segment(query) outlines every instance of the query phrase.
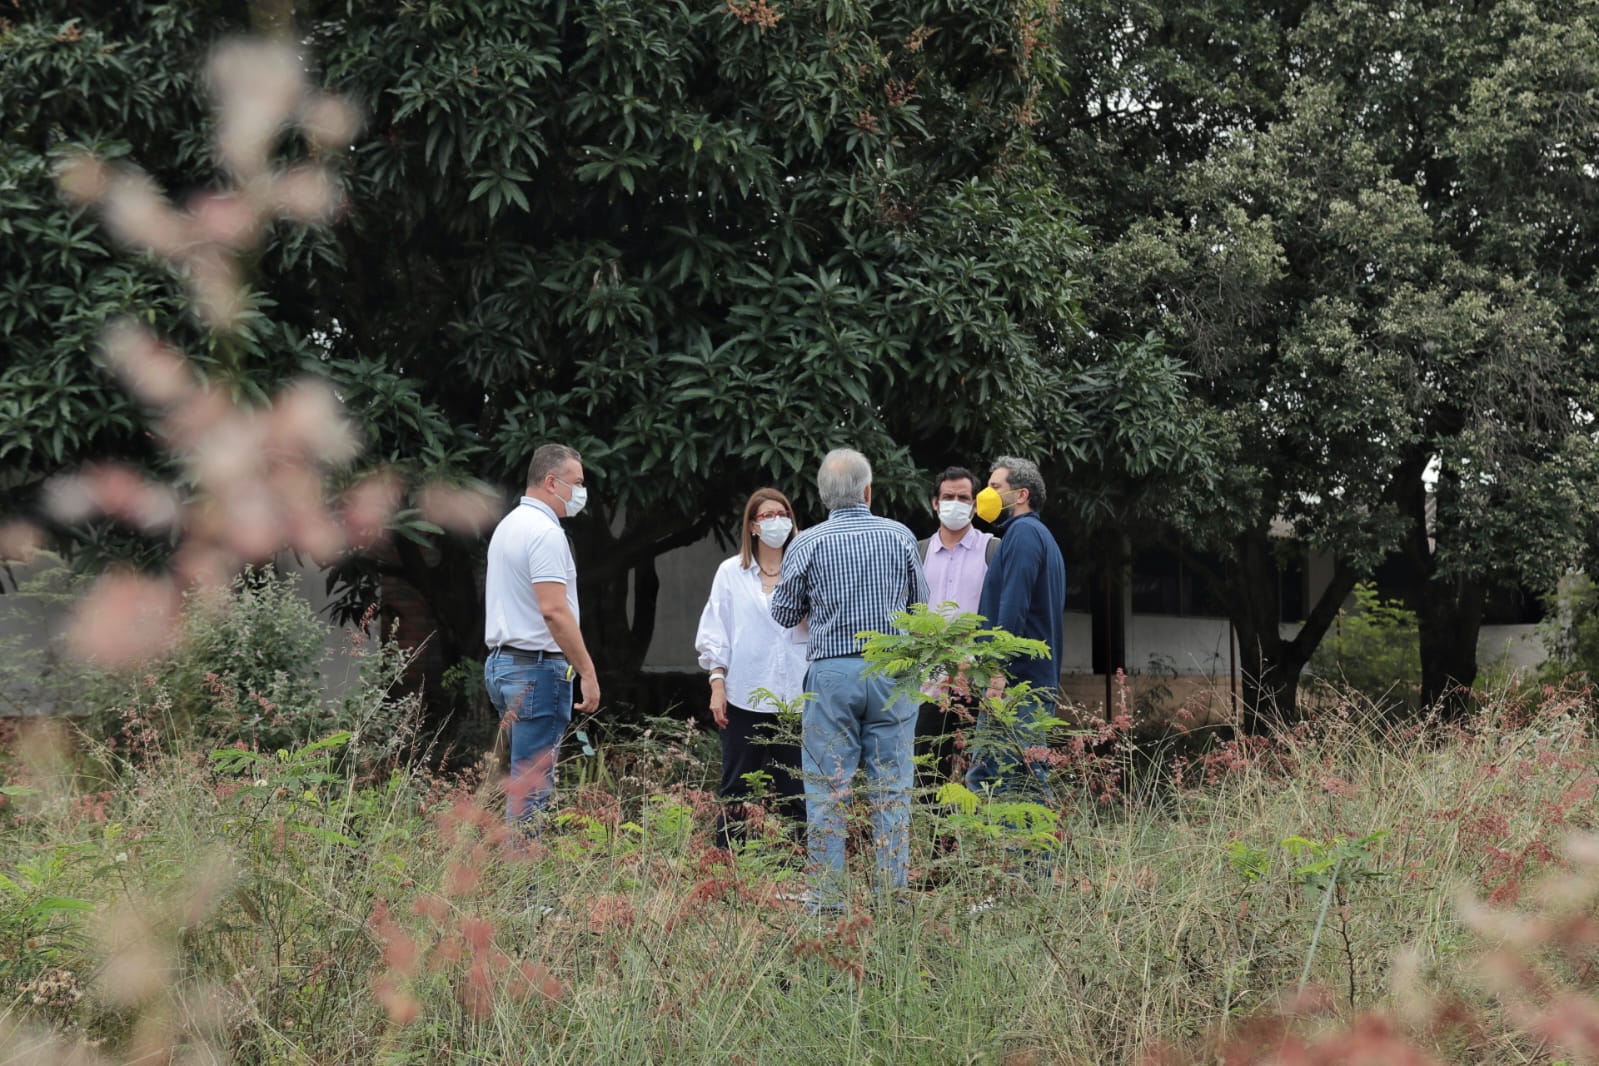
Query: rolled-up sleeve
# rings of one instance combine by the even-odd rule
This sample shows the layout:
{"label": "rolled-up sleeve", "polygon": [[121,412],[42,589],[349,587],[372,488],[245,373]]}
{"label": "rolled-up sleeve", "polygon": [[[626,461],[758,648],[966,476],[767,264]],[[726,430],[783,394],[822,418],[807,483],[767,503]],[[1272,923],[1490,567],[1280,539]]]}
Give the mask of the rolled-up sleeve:
{"label": "rolled-up sleeve", "polygon": [[915,604],[929,602],[930,590],[919,554],[913,542],[909,551],[906,609]]}
{"label": "rolled-up sleeve", "polygon": [[732,617],[731,595],[732,590],[726,567],[719,568],[714,576],[710,594],[701,616],[695,640],[699,666],[708,671],[714,668],[730,666]]}
{"label": "rolled-up sleeve", "polygon": [[798,553],[791,549],[785,556],[781,571],[782,577],[771,598],[770,612],[773,619],[781,626],[791,629],[799,624],[809,613],[810,609],[806,568],[802,562],[795,558]]}

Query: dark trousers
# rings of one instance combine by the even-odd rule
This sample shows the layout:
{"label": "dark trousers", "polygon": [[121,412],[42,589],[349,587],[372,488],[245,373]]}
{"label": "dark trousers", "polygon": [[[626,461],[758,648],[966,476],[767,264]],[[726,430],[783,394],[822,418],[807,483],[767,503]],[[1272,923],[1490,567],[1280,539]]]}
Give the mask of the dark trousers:
{"label": "dark trousers", "polygon": [[772,779],[765,791],[765,806],[797,824],[804,824],[803,783],[800,767],[800,747],[797,739],[780,742],[773,739],[778,717],[773,714],[750,711],[730,704],[727,708],[728,725],[719,730],[722,764],[719,794],[724,802],[717,824],[717,842],[728,848],[743,837],[746,812],[741,801],[749,797],[753,791],[743,775],[764,771]]}
{"label": "dark trousers", "polygon": [[[956,779],[955,772],[956,757],[955,733],[962,728],[970,728],[972,720],[970,707],[965,707],[956,699],[946,707],[935,701],[923,702],[919,707],[915,731],[914,749],[918,760],[916,772],[916,789],[918,797],[925,802],[935,802],[934,795],[939,787]],[[924,762],[921,757],[929,755],[933,758]]]}

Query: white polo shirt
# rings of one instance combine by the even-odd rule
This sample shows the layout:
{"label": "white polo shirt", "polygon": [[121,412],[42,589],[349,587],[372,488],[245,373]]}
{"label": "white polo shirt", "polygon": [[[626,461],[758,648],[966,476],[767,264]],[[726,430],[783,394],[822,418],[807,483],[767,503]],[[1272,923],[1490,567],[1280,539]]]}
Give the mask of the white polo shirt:
{"label": "white polo shirt", "polygon": [[560,652],[539,608],[533,585],[544,582],[559,582],[565,584],[567,601],[575,620],[579,615],[575,562],[569,542],[553,510],[546,503],[523,495],[518,507],[502,519],[494,531],[488,550],[485,589],[485,640],[489,648],[504,646],[529,651]]}

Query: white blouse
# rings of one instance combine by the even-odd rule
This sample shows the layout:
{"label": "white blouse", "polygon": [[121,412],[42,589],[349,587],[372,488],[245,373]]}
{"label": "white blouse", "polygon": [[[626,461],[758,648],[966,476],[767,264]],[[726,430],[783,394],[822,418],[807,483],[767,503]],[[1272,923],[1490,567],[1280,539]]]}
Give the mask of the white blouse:
{"label": "white blouse", "polygon": [[804,622],[790,630],[778,625],[770,615],[770,595],[762,593],[758,563],[743,568],[737,555],[719,564],[694,642],[702,669],[726,668],[725,693],[730,706],[773,714],[779,709],[767,701],[758,705],[751,693],[763,687],[787,702],[803,692],[807,661],[808,627]]}

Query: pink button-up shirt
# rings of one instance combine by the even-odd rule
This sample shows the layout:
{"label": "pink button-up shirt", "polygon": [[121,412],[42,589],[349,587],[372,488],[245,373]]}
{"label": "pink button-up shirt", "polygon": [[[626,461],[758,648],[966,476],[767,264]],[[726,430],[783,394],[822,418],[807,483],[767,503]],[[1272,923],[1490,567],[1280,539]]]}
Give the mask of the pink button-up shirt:
{"label": "pink button-up shirt", "polygon": [[[978,611],[983,582],[988,568],[987,548],[994,535],[978,531],[975,526],[970,526],[953,549],[946,548],[936,531],[929,540],[924,560],[924,570],[929,588],[929,606],[945,615]],[[937,677],[923,686],[923,694],[936,701],[942,696],[943,680]]]}
{"label": "pink button-up shirt", "polygon": [[[929,587],[929,606],[945,613],[977,612],[988,565],[986,558],[988,544],[994,535],[978,531],[975,526],[969,526],[965,534],[953,549],[946,548],[936,531],[930,539],[924,562],[924,569]],[[943,606],[949,602],[956,604],[954,609]]]}

